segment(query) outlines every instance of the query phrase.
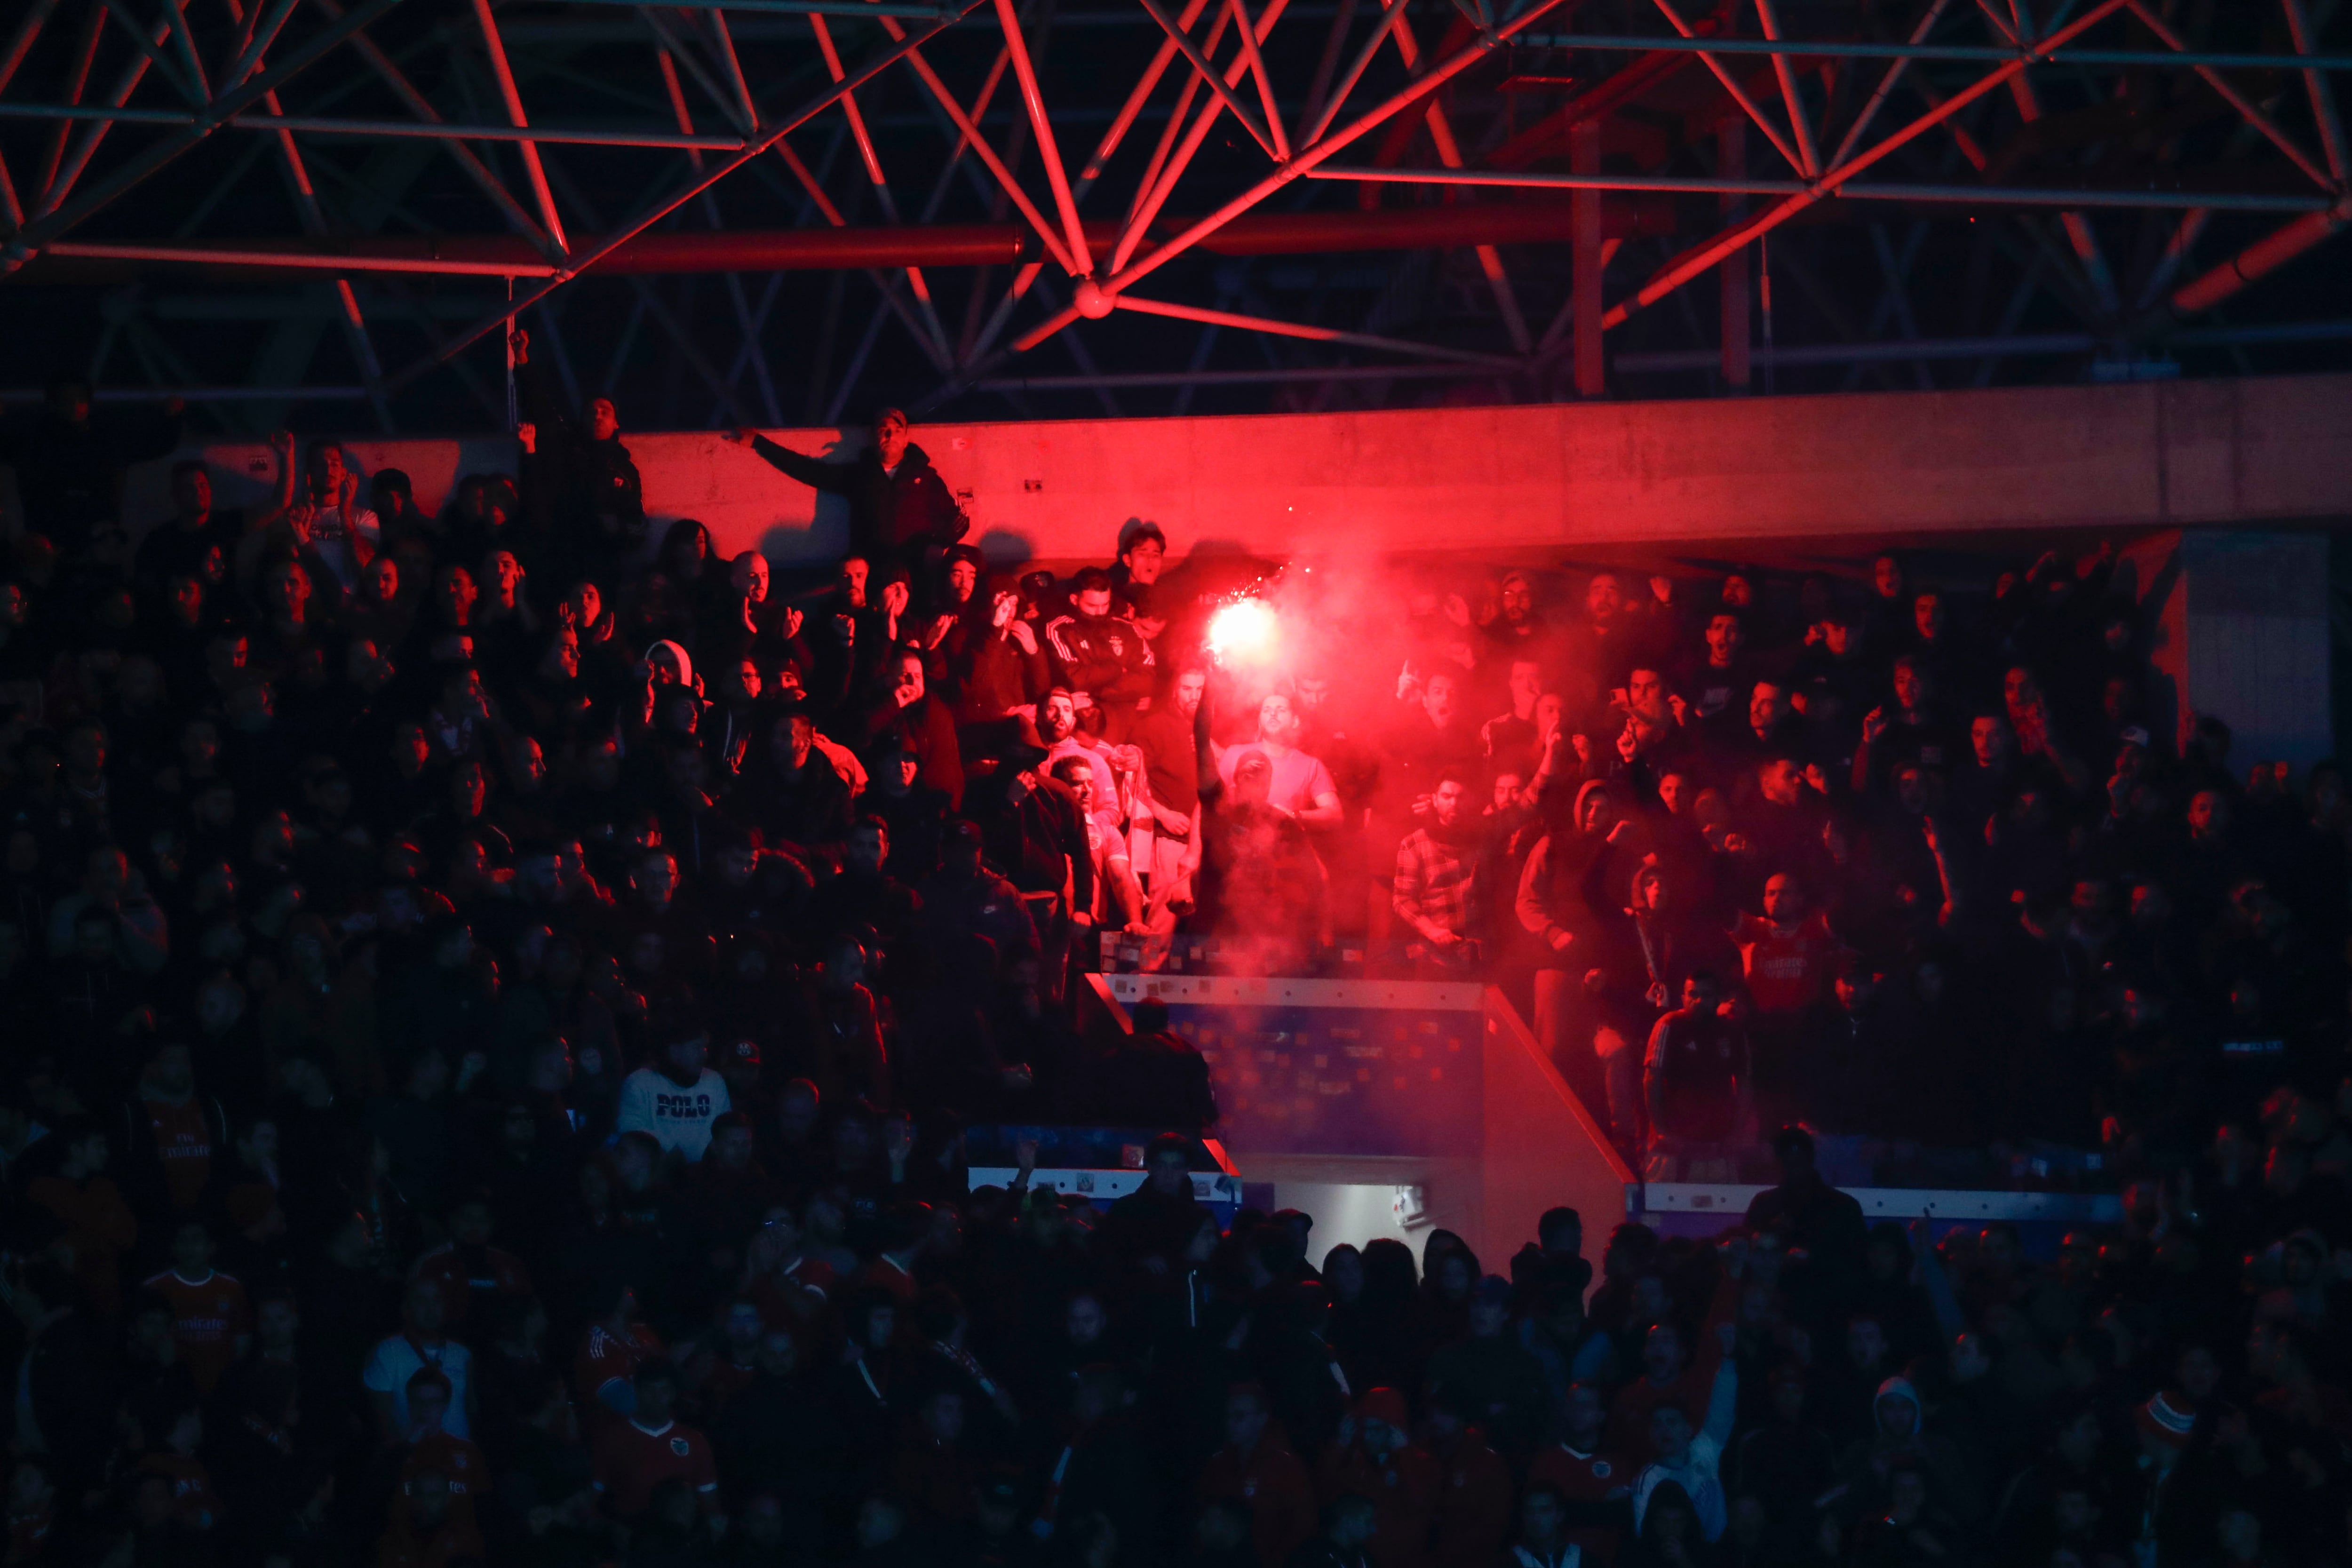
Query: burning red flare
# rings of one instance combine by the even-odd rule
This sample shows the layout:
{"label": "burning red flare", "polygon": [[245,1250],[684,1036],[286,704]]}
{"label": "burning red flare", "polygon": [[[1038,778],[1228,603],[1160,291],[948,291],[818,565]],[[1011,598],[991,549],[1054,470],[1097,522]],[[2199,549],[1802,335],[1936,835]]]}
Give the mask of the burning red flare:
{"label": "burning red flare", "polygon": [[1271,607],[1257,598],[1240,598],[1218,609],[1210,619],[1207,637],[1208,649],[1220,664],[1230,667],[1265,664],[1272,659],[1276,652],[1280,631],[1278,617]]}

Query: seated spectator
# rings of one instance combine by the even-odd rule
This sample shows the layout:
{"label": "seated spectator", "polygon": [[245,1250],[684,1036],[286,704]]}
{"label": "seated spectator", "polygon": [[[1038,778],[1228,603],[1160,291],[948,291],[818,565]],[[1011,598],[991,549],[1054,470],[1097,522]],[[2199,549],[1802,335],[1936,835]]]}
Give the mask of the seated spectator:
{"label": "seated spectator", "polygon": [[[1717,984],[1710,971],[1696,971],[1683,982],[1680,1007],[1661,1016],[1652,1031],[1643,1063],[1643,1104],[1654,1152],[1672,1162],[1695,1145],[1720,1144],[1738,1132],[1744,1121],[1752,1115],[1752,1075],[1746,1033],[1735,1020],[1723,1016]],[[1710,1156],[1700,1153],[1688,1156],[1704,1163]]]}
{"label": "seated spectator", "polygon": [[413,1281],[405,1291],[402,1331],[377,1342],[362,1375],[380,1429],[388,1442],[404,1442],[418,1428],[408,1401],[411,1380],[428,1368],[439,1372],[447,1386],[440,1413],[440,1428],[452,1438],[470,1437],[475,1402],[472,1352],[446,1335],[444,1300],[440,1286],[427,1279]]}
{"label": "seated spectator", "polygon": [[1236,1499],[1248,1510],[1250,1539],[1261,1562],[1287,1563],[1315,1531],[1316,1504],[1307,1472],[1278,1429],[1271,1427],[1271,1405],[1265,1390],[1254,1384],[1235,1384],[1226,1397],[1224,1429],[1227,1444],[1212,1457],[1201,1474],[1196,1491],[1202,1503]]}
{"label": "seated spectator", "polygon": [[204,1221],[184,1220],[172,1233],[173,1268],[148,1279],[141,1289],[167,1301],[172,1311],[172,1337],[180,1358],[199,1393],[210,1394],[230,1365],[249,1346],[252,1328],[247,1294],[240,1281],[212,1268],[215,1243]]}
{"label": "seated spectator", "polygon": [[[2345,1374],[2330,1261],[2352,1238],[2341,770],[2248,753],[2221,714],[2151,726],[2164,687],[2106,549],[1938,575],[1858,561],[1852,600],[1826,571],[1665,574],[1370,559],[1180,583],[1161,529],[1131,522],[1115,572],[992,579],[900,419],[844,469],[858,552],[794,577],[688,518],[643,552],[644,487],[608,405],[572,412],[518,333],[519,488],[477,457],[454,483],[361,468],[362,447],[284,437],[245,516],[215,504],[232,476],[184,457],[152,517],[115,516],[149,437],[91,416],[80,388],[7,439],[27,524],[0,577],[0,1154],[19,1330],[11,1555],[91,1562],[1099,1561],[1605,1564],[2334,1561]],[[1221,1020],[1170,1017],[1203,965],[1283,983],[1433,976],[1493,984],[1645,1174],[1756,1183],[1766,1113],[1780,1173],[1748,1207],[1618,1229],[1593,1296],[1573,1212],[1548,1213],[1501,1282],[1452,1233],[1326,1247],[1344,1214],[1228,1212],[1197,1135],[1249,1140],[1300,1088]],[[2120,1211],[2023,1244],[2003,1226],[1874,1230],[1831,1179],[1880,1190],[2034,1187]],[[1198,622],[1246,580],[1285,627],[1265,668],[1204,658]],[[1090,1128],[1141,1145],[1139,1185],[1097,1213],[1087,1169]],[[1116,925],[1104,981],[1134,1026],[1109,1029],[1081,973]],[[1009,1142],[1007,1185],[977,1184],[965,1151]]]}
{"label": "seated spectator", "polygon": [[664,1483],[677,1480],[688,1488],[703,1515],[716,1521],[723,1518],[717,1470],[707,1436],[676,1420],[674,1412],[678,1392],[678,1373],[667,1361],[648,1360],[637,1364],[632,1378],[632,1410],[625,1419],[604,1425],[594,1448],[594,1486],[608,1513],[625,1524],[646,1519]]}
{"label": "seated spectator", "polygon": [[1374,1525],[1370,1537],[1372,1561],[1381,1568],[1418,1562],[1439,1500],[1441,1468],[1429,1451],[1411,1442],[1405,1400],[1396,1390],[1378,1388],[1360,1397],[1323,1460],[1318,1474],[1318,1489],[1328,1503],[1347,1495],[1366,1499],[1374,1506]]}
{"label": "seated spectator", "polygon": [[651,1133],[667,1155],[686,1165],[699,1163],[709,1145],[713,1123],[732,1109],[725,1078],[707,1065],[709,1036],[698,1021],[680,1016],[670,1019],[659,1049],[659,1067],[640,1068],[623,1082],[616,1127],[619,1131]]}

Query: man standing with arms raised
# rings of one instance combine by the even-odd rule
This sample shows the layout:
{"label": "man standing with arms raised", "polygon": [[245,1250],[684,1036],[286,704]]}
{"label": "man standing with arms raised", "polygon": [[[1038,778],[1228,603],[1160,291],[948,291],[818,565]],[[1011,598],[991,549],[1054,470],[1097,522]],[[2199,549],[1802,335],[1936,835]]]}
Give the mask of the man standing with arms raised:
{"label": "man standing with arms raised", "polygon": [[749,448],[782,472],[817,489],[843,496],[850,507],[848,552],[876,564],[900,563],[921,582],[925,548],[941,551],[961,539],[970,527],[950,489],[920,447],[912,443],[908,417],[897,408],[883,408],[874,416],[871,445],[846,463],[833,463],[795,452],[746,428],[728,432],[724,439]]}

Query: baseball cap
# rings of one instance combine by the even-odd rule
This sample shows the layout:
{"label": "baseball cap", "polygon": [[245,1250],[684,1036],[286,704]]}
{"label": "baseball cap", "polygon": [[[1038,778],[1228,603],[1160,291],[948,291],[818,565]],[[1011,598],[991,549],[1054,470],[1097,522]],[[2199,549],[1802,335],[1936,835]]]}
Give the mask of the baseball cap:
{"label": "baseball cap", "polygon": [[761,1049],[757,1042],[750,1039],[740,1039],[729,1048],[728,1055],[732,1059],[756,1067],[760,1065],[761,1060]]}

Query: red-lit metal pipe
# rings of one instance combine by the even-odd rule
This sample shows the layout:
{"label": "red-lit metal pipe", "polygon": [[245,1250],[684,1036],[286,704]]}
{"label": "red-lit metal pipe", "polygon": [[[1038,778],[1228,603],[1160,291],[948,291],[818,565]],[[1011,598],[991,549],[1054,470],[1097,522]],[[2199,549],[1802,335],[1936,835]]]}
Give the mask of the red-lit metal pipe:
{"label": "red-lit metal pipe", "polygon": [[2352,199],[2326,211],[2306,215],[2252,245],[2238,256],[2184,285],[2170,299],[2174,313],[2185,316],[2209,310],[2252,283],[2332,237],[2352,221]]}
{"label": "red-lit metal pipe", "polygon": [[[543,256],[520,236],[478,235],[457,237],[374,236],[345,240],[268,237],[147,246],[62,242],[24,268],[19,283],[99,284],[120,282],[155,268],[194,268],[229,281],[343,265],[352,270],[545,276],[552,270]],[[630,240],[588,270],[607,275],[1018,264],[1039,255],[1039,241],[1024,224],[864,226],[765,230],[648,232]],[[1561,200],[1297,214],[1261,210],[1238,217],[1214,233],[1201,248],[1221,255],[1272,256],[1566,242],[1570,233],[1570,205]],[[1675,198],[1652,194],[1615,199],[1607,209],[1608,235],[1621,238],[1664,235],[1675,231]],[[1119,225],[1103,217],[1085,224],[1090,244],[1107,250]],[[1160,227],[1180,233],[1192,220],[1171,216]],[[574,237],[583,252],[598,243],[591,237]]]}

